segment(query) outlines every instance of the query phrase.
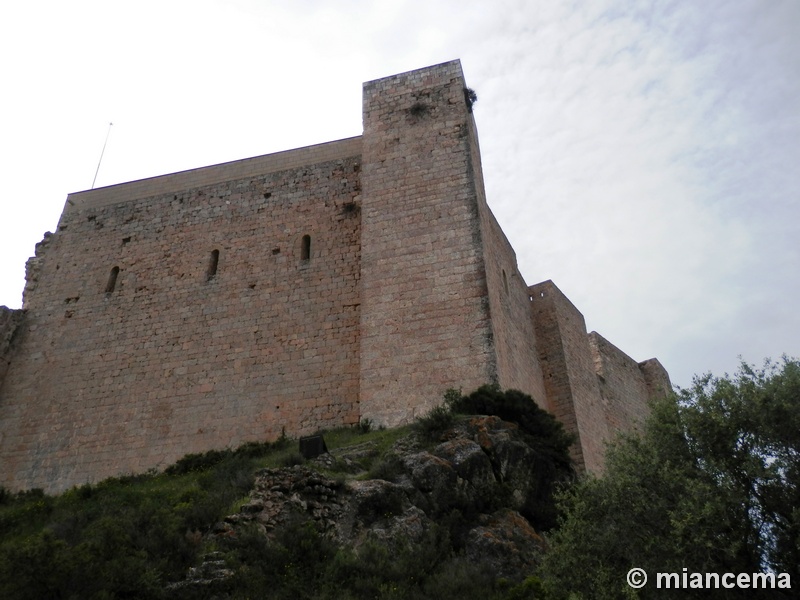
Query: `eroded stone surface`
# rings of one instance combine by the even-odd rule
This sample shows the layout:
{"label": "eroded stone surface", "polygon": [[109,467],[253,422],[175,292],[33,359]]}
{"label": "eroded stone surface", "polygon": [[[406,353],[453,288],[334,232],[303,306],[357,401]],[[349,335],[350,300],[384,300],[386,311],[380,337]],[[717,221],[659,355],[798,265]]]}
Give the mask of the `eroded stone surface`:
{"label": "eroded stone surface", "polygon": [[[415,433],[399,439],[384,458],[392,463],[389,479],[340,479],[322,474],[314,468],[347,467],[343,460],[371,457],[376,451],[374,444],[364,444],[334,451],[304,465],[258,471],[252,493],[239,511],[217,524],[210,535],[222,539],[237,536],[243,528],[255,526],[267,537],[273,537],[281,527],[305,521],[313,522],[317,530],[342,545],[356,549],[369,540],[386,545],[392,552],[405,545],[419,542],[436,524],[456,511],[470,515],[471,528],[463,533],[463,556],[478,566],[488,567],[503,577],[520,580],[530,573],[542,549],[542,540],[533,527],[517,510],[531,491],[531,453],[517,427],[496,417],[462,417],[443,436],[444,440],[428,450]],[[197,579],[201,569],[188,577]]]}

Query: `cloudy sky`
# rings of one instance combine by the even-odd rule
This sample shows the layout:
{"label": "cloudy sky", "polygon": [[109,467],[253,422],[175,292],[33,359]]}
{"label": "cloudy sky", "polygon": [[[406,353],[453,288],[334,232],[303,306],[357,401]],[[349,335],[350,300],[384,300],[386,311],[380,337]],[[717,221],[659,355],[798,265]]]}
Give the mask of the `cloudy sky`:
{"label": "cloudy sky", "polygon": [[764,357],[800,356],[800,241],[800,3],[796,0],[594,0],[395,1],[141,0],[130,2],[40,0],[6,3],[0,17],[0,72],[3,94],[0,115],[0,158],[3,198],[0,202],[0,303],[18,309],[24,284],[24,264],[45,231],[54,231],[67,194],[91,187],[110,122],[114,122],[97,179],[97,187],[361,134],[361,84],[365,81],[457,58],[479,98],[475,108],[489,202],[516,250],[521,272],[529,284],[552,278],[584,314],[589,330],[596,330],[638,360],[658,356],[679,386],[689,385],[693,373],[735,371],[739,358],[760,364]]}

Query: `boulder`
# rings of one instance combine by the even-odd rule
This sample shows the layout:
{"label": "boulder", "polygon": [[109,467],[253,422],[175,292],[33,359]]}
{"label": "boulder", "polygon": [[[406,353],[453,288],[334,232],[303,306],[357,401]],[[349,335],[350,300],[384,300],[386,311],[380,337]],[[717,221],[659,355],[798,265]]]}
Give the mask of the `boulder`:
{"label": "boulder", "polygon": [[481,515],[478,525],[469,531],[465,547],[465,554],[470,561],[477,565],[488,566],[499,576],[514,580],[521,579],[523,575],[533,571],[544,548],[544,541],[531,526],[527,520],[518,513],[509,509],[501,509],[491,515]]}

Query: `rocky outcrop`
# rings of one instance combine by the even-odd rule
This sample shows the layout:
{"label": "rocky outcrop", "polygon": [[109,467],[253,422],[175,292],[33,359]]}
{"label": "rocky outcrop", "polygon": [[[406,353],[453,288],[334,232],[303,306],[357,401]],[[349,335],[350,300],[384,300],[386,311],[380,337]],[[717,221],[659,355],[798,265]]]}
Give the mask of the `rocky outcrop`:
{"label": "rocky outcrop", "polygon": [[[368,461],[378,459],[375,445],[365,444],[324,455],[303,465],[259,471],[251,494],[240,510],[215,527],[212,535],[221,538],[235,536],[245,527],[255,527],[270,538],[283,527],[299,521],[312,521],[318,531],[342,545],[357,549],[369,539],[390,546],[418,542],[440,519],[459,511],[463,525],[458,545],[465,559],[510,580],[520,580],[532,571],[543,548],[543,541],[529,521],[522,515],[536,479],[535,454],[515,425],[491,416],[462,417],[436,441],[430,442],[413,433],[397,441],[372,469],[373,478],[365,478],[365,472],[354,478]],[[213,565],[200,566],[193,572],[199,581]],[[324,475],[321,470],[338,472],[335,476]]]}
{"label": "rocky outcrop", "polygon": [[539,555],[543,548],[543,541],[527,520],[518,513],[509,509],[502,509],[491,515],[480,515],[478,525],[469,531],[465,548],[466,555],[471,562],[487,565],[499,576],[515,579],[534,570]]}
{"label": "rocky outcrop", "polygon": [[290,468],[272,469],[263,469],[257,473],[255,485],[248,501],[241,506],[240,512],[226,518],[225,525],[216,526],[221,534],[233,532],[233,527],[242,524],[254,524],[266,534],[270,534],[276,529],[300,518],[312,520],[316,523],[318,531],[337,537],[350,494],[345,488],[343,482],[326,477],[307,467],[298,465]]}
{"label": "rocky outcrop", "polygon": [[206,598],[210,600],[223,600],[228,597],[223,594],[214,593],[214,589],[222,585],[234,575],[234,571],[226,567],[222,552],[210,552],[204,556],[201,564],[197,567],[190,568],[185,580],[167,586],[167,591],[173,596],[196,598]]}

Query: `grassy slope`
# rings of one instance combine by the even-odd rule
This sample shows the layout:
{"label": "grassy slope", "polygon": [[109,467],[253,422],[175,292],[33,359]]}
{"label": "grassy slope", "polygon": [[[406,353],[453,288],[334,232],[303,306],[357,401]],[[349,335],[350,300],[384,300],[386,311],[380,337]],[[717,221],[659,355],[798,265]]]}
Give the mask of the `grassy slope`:
{"label": "grassy slope", "polygon": [[[96,484],[75,487],[60,495],[50,496],[36,490],[15,494],[0,489],[0,598],[87,597],[159,597],[165,582],[181,579],[188,570],[208,548],[202,535],[225,516],[237,511],[251,489],[255,473],[259,468],[286,466],[302,462],[295,441],[283,440],[272,444],[247,444],[234,451],[215,451],[185,457],[164,472],[112,478]],[[356,427],[324,432],[326,443],[331,450],[372,440],[382,454],[398,437],[408,432],[408,428],[369,431]]]}
{"label": "grassy slope", "polygon": [[[295,441],[281,440],[275,443],[247,444],[237,449],[186,456],[163,472],[113,478],[96,484],[77,487],[57,496],[48,496],[36,490],[14,495],[0,489],[0,597],[7,600],[53,598],[105,599],[116,598],[207,598],[209,590],[166,593],[168,583],[183,580],[189,568],[198,564],[207,552],[218,551],[235,574],[221,591],[233,598],[425,598],[496,599],[531,598],[538,585],[535,578],[514,586],[462,559],[451,535],[466,519],[456,508],[427,532],[423,542],[389,550],[377,544],[360,550],[342,549],[304,525],[282,533],[274,544],[255,531],[212,543],[205,534],[224,517],[238,511],[250,491],[258,468],[288,466],[302,462]],[[538,409],[529,397],[485,387],[466,397],[455,395],[414,425],[423,440],[430,442],[453,423],[453,411],[469,414],[494,414],[516,422],[530,435],[530,442],[567,465],[569,440],[551,416]],[[340,477],[369,477],[387,468],[382,458],[396,440],[410,432],[411,427],[371,431],[363,426],[324,432],[329,451],[373,441],[378,453],[360,462],[366,474],[326,473]]]}

